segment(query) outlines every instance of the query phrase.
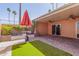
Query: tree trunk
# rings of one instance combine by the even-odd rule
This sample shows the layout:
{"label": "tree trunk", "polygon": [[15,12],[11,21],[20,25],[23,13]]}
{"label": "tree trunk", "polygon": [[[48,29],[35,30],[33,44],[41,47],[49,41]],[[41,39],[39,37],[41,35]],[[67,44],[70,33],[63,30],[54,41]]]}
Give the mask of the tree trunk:
{"label": "tree trunk", "polygon": [[10,23],[10,13],[9,11],[8,15],[9,25]]}
{"label": "tree trunk", "polygon": [[14,26],[15,24],[15,14],[14,16]]}

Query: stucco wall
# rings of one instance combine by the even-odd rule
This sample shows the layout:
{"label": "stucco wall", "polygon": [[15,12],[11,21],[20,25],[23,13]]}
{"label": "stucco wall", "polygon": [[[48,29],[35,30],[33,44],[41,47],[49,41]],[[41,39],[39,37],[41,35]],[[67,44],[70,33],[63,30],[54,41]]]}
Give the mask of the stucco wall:
{"label": "stucco wall", "polygon": [[51,28],[53,24],[60,24],[61,26],[61,30],[60,28],[61,32],[61,36],[67,37],[76,38],[76,20],[68,19],[69,20],[64,20],[56,21],[50,24],[48,24],[48,25],[50,29],[49,28],[48,33],[52,35],[52,28]]}
{"label": "stucco wall", "polygon": [[70,19],[65,19],[67,20],[63,20],[55,21],[51,23],[47,22],[47,23],[42,22],[38,22],[37,25],[36,30],[37,34],[44,35],[52,35],[52,25],[55,24],[60,24],[61,26],[60,25],[61,29],[60,28],[61,31],[61,35],[60,36],[68,37],[72,38],[76,38],[77,37],[77,33],[79,30],[75,30],[77,29],[76,26],[78,24],[76,24],[79,20],[79,19],[74,19],[76,20]]}
{"label": "stucco wall", "polygon": [[48,22],[48,35],[52,35],[52,24]]}
{"label": "stucco wall", "polygon": [[47,35],[48,33],[48,23],[42,22],[37,22],[36,27],[36,34],[43,35]]}

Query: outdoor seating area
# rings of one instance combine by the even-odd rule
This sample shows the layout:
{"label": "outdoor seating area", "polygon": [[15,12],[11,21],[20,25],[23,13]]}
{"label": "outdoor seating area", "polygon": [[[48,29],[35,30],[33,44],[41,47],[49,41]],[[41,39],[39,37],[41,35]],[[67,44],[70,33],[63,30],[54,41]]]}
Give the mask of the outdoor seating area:
{"label": "outdoor seating area", "polygon": [[[38,4],[34,5],[34,8],[35,10],[33,10],[34,13],[30,13],[29,9],[28,9],[29,7],[27,8],[26,6],[27,4],[24,4],[22,5],[20,2],[19,4],[14,4],[12,3],[12,5],[10,4],[11,5],[10,8],[7,8],[5,7],[7,5],[7,6],[9,6],[8,4],[0,4],[0,6],[6,5],[4,6],[5,7],[4,9],[6,8],[8,13],[7,14],[8,14],[8,17],[6,17],[6,19],[5,19],[3,24],[0,24],[0,56],[78,56],[79,55],[79,39],[78,36],[79,36],[79,15],[78,15],[79,14],[79,11],[78,11],[79,10],[79,4],[75,4],[75,3],[68,3],[68,4],[65,4],[61,6],[56,8],[55,10],[48,10],[48,8],[46,8],[48,10],[48,12],[45,9],[44,10],[42,8],[44,8],[45,6],[48,6],[49,7],[48,5],[49,5],[48,3],[44,5],[44,4],[40,4],[38,3]],[[41,16],[38,15],[39,17],[37,17],[37,13],[39,13],[39,11],[41,12],[40,10],[42,10],[45,11],[46,14],[43,15],[41,14]],[[23,7],[23,5],[26,7],[26,9],[24,9],[23,11],[21,7]],[[36,14],[36,18],[32,19],[32,17],[34,17],[34,14]],[[13,6],[14,9],[17,9],[16,11],[15,10],[9,9],[12,8],[12,6]],[[39,6],[42,7],[42,8],[40,8],[37,10],[37,8],[35,8]],[[13,17],[11,16],[11,11],[13,15]],[[14,7],[14,5],[16,6],[17,5],[17,8]],[[19,8],[19,13],[17,8]],[[30,3],[28,3],[31,4],[33,6],[33,4]],[[36,12],[36,9],[38,12]],[[3,20],[1,19],[2,22]],[[42,7],[43,5],[44,7]],[[56,4],[55,5],[56,6]],[[37,6],[37,5],[39,5]],[[18,7],[18,6],[20,6]],[[32,11],[31,9],[30,9]],[[71,12],[71,11],[73,11]],[[23,14],[21,15],[21,14]],[[7,20],[5,21],[5,20]],[[61,4],[61,3],[60,4]],[[40,5],[41,5],[41,6]],[[54,6],[54,5],[53,5]],[[35,6],[36,6],[36,7]],[[35,11],[35,12],[34,12]],[[35,13],[36,12],[36,13]],[[32,16],[31,16],[32,15]],[[5,18],[5,17],[4,17]],[[8,21],[8,22],[7,21]],[[6,22],[7,22],[7,23]],[[12,23],[13,22],[13,23]]]}

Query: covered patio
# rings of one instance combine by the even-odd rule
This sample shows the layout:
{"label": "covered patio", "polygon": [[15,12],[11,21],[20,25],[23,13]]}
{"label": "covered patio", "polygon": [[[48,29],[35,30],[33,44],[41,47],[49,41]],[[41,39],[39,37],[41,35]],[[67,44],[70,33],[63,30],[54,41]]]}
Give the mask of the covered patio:
{"label": "covered patio", "polygon": [[[79,4],[68,4],[54,11],[50,12],[35,19],[36,23],[36,28],[35,29],[36,33],[38,36],[37,35],[36,39],[47,43],[51,45],[67,52],[71,53],[73,55],[79,55],[79,40],[78,36],[79,32],[78,29],[79,31],[78,27],[79,17],[79,10],[78,12],[79,8]],[[57,25],[55,26],[60,25],[60,34],[58,35],[55,33],[52,32],[57,31],[55,30],[57,29],[53,30],[54,28],[51,26],[53,25]]]}
{"label": "covered patio", "polygon": [[58,35],[55,33],[53,34],[53,30],[54,31],[57,29],[54,30],[52,27],[52,25],[60,25],[60,36],[62,36],[72,38],[77,38],[78,30],[77,29],[77,25],[76,27],[78,20],[79,22],[78,18],[79,20],[79,10],[78,12],[79,8],[79,4],[68,4],[54,11],[50,12],[35,19],[36,23],[36,30],[35,30],[37,35],[43,35],[41,36],[50,35],[48,36],[53,35]]}

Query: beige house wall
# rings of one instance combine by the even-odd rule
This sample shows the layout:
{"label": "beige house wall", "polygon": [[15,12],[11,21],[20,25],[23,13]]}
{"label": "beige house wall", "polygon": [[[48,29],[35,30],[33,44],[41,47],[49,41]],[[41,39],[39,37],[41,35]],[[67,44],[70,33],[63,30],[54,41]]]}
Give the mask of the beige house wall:
{"label": "beige house wall", "polygon": [[52,23],[49,23],[48,21],[48,35],[52,35]]}
{"label": "beige house wall", "polygon": [[46,23],[42,22],[38,22],[37,24],[36,31],[37,29],[36,33],[40,35],[52,35],[52,29],[53,31],[52,26],[54,24],[60,24],[61,30],[60,28],[61,34],[60,36],[68,37],[72,38],[76,38],[77,32],[75,32],[79,30],[76,30],[76,25],[79,20],[79,19],[73,20],[74,19],[69,19],[67,20],[60,20],[52,22],[53,23],[48,22]]}
{"label": "beige house wall", "polygon": [[49,36],[51,34],[52,36],[52,28],[51,28],[53,24],[60,24],[61,30],[60,28],[61,34],[61,36],[73,38],[76,38],[76,22],[79,20],[75,20],[70,19],[66,20],[62,20],[54,22],[48,25],[50,29],[48,31]]}
{"label": "beige house wall", "polygon": [[42,22],[37,22],[36,27],[36,34],[41,35],[47,35],[48,33],[48,23]]}

